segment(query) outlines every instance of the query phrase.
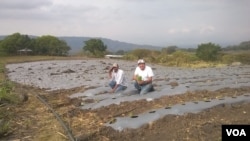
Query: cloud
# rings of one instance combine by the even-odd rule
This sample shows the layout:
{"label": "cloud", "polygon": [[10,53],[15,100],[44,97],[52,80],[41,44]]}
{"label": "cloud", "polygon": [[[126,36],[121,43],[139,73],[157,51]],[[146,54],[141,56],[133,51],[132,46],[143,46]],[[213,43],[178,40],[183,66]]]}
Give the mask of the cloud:
{"label": "cloud", "polygon": [[203,34],[207,34],[212,33],[216,30],[215,29],[213,26],[209,25],[208,26],[204,26],[200,28],[200,33]]}
{"label": "cloud", "polygon": [[49,6],[53,4],[52,3],[50,0],[32,0],[28,1],[24,0],[1,0],[0,3],[0,9],[12,9],[27,10],[31,9],[40,8],[45,6]]}
{"label": "cloud", "polygon": [[175,28],[170,28],[168,31],[169,34],[184,34],[192,32],[191,31],[191,29],[187,28],[183,27],[185,28],[177,28],[179,29]]}
{"label": "cloud", "polygon": [[56,36],[78,36],[101,37],[134,43],[158,45],[163,46],[169,43],[178,45],[180,40],[187,44],[196,43],[200,41],[208,41],[224,42],[245,40],[249,40],[250,30],[250,19],[248,13],[250,13],[250,0],[244,0],[239,1],[231,0],[211,0],[207,1],[195,0],[142,0],[109,0],[108,2],[103,0],[93,0],[89,1],[77,0],[33,0],[29,1],[25,0],[0,0],[0,18],[1,34],[11,34],[15,32],[20,32],[26,34],[38,35],[49,34]]}

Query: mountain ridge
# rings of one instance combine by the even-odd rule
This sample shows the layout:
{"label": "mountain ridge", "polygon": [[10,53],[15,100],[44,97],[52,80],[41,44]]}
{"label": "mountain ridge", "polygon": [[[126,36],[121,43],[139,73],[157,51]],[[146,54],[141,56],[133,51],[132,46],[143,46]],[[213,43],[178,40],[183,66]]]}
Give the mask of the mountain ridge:
{"label": "mountain ridge", "polygon": [[85,44],[84,42],[91,39],[98,39],[102,40],[103,43],[107,46],[107,50],[110,52],[116,52],[120,50],[127,51],[129,51],[135,49],[147,49],[160,50],[164,47],[149,45],[143,45],[130,43],[124,42],[119,41],[105,38],[95,37],[97,38],[91,37],[81,37],[63,36],[61,36],[56,38],[60,38],[58,39],[63,40],[70,46],[72,50],[70,51],[73,53],[77,51],[81,51],[83,47]]}

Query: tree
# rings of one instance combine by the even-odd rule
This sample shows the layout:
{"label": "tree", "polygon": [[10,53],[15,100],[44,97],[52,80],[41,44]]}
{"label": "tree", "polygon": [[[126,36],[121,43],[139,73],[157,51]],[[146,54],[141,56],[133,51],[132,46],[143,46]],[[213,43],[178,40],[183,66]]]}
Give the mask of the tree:
{"label": "tree", "polygon": [[15,33],[13,34],[8,36],[3,40],[1,42],[0,47],[2,51],[10,55],[12,55],[16,54],[18,50],[26,48],[31,49],[32,45],[31,39],[30,39],[28,35],[22,35],[19,33]]}
{"label": "tree", "polygon": [[145,49],[136,49],[131,52],[135,57],[136,55],[137,59],[142,59],[146,57],[150,56],[151,52],[151,50]]}
{"label": "tree", "polygon": [[222,48],[218,45],[216,45],[212,43],[205,43],[207,44],[202,44],[198,45],[198,49],[196,51],[196,56],[201,59],[205,61],[215,61],[217,59],[218,53],[221,49]]}
{"label": "tree", "polygon": [[61,56],[63,55],[67,55],[67,54],[70,49],[70,48],[65,41],[61,40],[53,36],[48,35],[46,36],[42,36],[35,39],[35,46],[34,51],[36,54],[43,55],[57,55]]}
{"label": "tree", "polygon": [[124,55],[125,53],[125,51],[123,50],[118,50],[118,52],[117,50],[115,54],[120,55]]}
{"label": "tree", "polygon": [[85,52],[89,52],[90,53],[96,57],[104,57],[107,47],[102,41],[103,40],[97,39],[92,39],[85,41],[85,47],[84,45],[83,49]]}
{"label": "tree", "polygon": [[179,48],[176,46],[171,46],[167,47],[167,53],[169,54],[173,54],[171,53],[177,52],[175,51]]}

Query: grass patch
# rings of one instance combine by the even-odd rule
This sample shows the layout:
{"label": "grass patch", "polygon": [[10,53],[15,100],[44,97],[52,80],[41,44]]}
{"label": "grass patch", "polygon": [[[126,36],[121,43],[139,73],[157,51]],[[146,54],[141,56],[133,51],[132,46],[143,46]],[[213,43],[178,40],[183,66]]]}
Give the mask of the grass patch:
{"label": "grass patch", "polygon": [[18,102],[18,98],[17,95],[16,95],[12,93],[12,88],[13,90],[14,84],[12,82],[8,81],[1,81],[0,84],[0,104],[7,103],[16,103]]}
{"label": "grass patch", "polygon": [[0,120],[0,136],[4,136],[9,130],[10,126],[9,127],[9,122],[6,122],[2,120]]}
{"label": "grass patch", "polygon": [[9,122],[11,119],[11,115],[12,115],[9,111],[8,113],[8,108],[5,108],[5,105],[17,103],[19,100],[19,99],[16,94],[13,94],[12,92],[13,86],[14,86],[12,82],[8,81],[1,81],[0,84],[0,136],[5,136],[3,135],[7,134],[10,129],[10,125]]}
{"label": "grass patch", "polygon": [[4,80],[5,78],[5,74],[4,76],[5,70],[5,64],[0,62],[0,81]]}

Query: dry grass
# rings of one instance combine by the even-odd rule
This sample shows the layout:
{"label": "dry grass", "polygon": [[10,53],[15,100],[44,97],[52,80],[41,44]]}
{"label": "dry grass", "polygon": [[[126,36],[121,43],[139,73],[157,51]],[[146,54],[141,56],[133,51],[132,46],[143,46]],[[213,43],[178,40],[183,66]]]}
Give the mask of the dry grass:
{"label": "dry grass", "polygon": [[216,63],[212,63],[200,61],[199,62],[192,64],[191,64],[187,67],[194,68],[202,68],[217,67],[225,67],[226,65],[227,64]]}

